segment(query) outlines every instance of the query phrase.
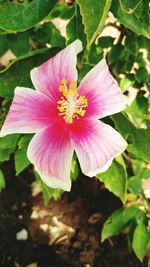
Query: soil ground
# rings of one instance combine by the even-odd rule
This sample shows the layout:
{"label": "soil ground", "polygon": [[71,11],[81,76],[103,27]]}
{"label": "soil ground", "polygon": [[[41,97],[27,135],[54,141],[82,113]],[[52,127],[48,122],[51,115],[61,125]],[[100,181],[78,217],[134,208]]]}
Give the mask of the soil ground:
{"label": "soil ground", "polygon": [[[6,189],[0,193],[0,267],[35,267],[113,267],[147,267],[146,263],[141,264],[136,258],[132,252],[129,252],[127,244],[127,237],[123,234],[106,241],[102,245],[100,242],[100,234],[103,224],[106,219],[116,208],[121,206],[120,201],[104,188],[102,184],[93,179],[82,176],[74,183],[70,193],[66,193],[57,201],[51,200],[48,205],[45,205],[41,193],[34,197],[31,195],[31,184],[33,181],[32,173],[30,168],[18,177],[15,177],[14,166],[9,162],[3,166],[3,170],[6,176]],[[25,240],[17,240],[16,234],[23,229],[27,230],[28,238]]]}

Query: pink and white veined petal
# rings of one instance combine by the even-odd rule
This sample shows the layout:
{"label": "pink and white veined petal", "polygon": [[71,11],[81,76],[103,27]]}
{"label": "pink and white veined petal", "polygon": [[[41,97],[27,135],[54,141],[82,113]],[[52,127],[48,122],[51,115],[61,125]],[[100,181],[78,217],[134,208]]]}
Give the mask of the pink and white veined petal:
{"label": "pink and white veined petal", "polygon": [[27,153],[28,158],[32,162],[35,167],[35,170],[40,174],[41,178],[49,187],[56,188],[60,188],[66,191],[70,191],[71,187],[70,172],[73,153],[73,149],[71,145],[69,132],[65,129],[60,124],[54,124],[42,130],[34,136],[29,145]]}
{"label": "pink and white veined petal", "polygon": [[77,123],[72,130],[71,137],[73,146],[75,150],[80,163],[81,168],[83,173],[88,176],[92,177],[99,173],[106,171],[111,164],[113,159],[124,151],[127,145],[126,141],[122,138],[120,134],[110,126],[97,120],[98,121],[87,119],[79,125]]}
{"label": "pink and white veined petal", "polygon": [[0,136],[4,136],[9,134],[18,133],[34,133],[48,125],[52,123],[53,121],[57,119],[57,112],[56,108],[52,105],[47,97],[29,88],[17,87],[15,90],[15,95],[8,114],[6,118],[0,133]]}
{"label": "pink and white veined petal", "polygon": [[68,82],[67,86],[68,85],[74,80],[75,82],[77,79],[77,72],[76,68],[77,58],[77,54],[81,52],[82,50],[82,44],[80,40],[76,40],[71,44],[46,62],[42,64],[42,65],[38,67],[33,69],[31,72],[31,78],[34,85],[36,89],[44,94],[49,97],[52,101],[56,102],[60,96],[59,87],[61,80],[67,80]]}
{"label": "pink and white veined petal", "polygon": [[108,66],[105,59],[102,59],[93,69],[89,71],[87,75],[82,80],[78,89],[79,95],[83,95],[87,98],[88,102],[88,106],[86,110],[86,117],[94,117],[98,119],[113,114],[117,113],[124,109],[125,107],[123,96],[119,88],[117,83],[112,76],[108,68]]}

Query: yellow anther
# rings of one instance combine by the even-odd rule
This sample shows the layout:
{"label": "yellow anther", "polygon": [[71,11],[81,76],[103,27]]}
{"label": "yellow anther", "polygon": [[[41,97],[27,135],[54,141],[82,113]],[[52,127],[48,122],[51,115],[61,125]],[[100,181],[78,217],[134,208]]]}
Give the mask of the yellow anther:
{"label": "yellow anther", "polygon": [[62,92],[63,92],[64,88],[64,86],[62,85],[59,86],[59,91]]}
{"label": "yellow anther", "polygon": [[75,91],[76,86],[76,82],[74,81],[72,81],[69,88],[71,92],[72,91]]}
{"label": "yellow anther", "polygon": [[65,85],[67,84],[67,80],[63,79],[62,81],[61,79],[61,83],[64,85]]}
{"label": "yellow anther", "polygon": [[65,88],[64,87],[63,94],[65,97],[68,97],[69,91]]}
{"label": "yellow anther", "polygon": [[58,103],[57,109],[58,109],[60,113],[58,114],[63,117],[66,122],[70,124],[74,122],[72,121],[75,119],[79,119],[85,115],[86,111],[86,109],[85,108],[89,105],[85,96],[79,96],[76,89],[76,82],[74,81],[71,82],[68,90],[67,85],[67,80],[61,80],[61,84],[62,83],[59,87],[59,91],[62,92],[63,96],[61,96],[60,100],[56,103]]}

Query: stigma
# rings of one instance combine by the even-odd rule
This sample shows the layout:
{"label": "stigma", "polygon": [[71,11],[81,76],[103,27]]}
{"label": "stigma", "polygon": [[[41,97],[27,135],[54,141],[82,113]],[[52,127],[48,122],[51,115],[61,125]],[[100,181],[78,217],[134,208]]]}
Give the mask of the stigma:
{"label": "stigma", "polygon": [[63,118],[66,122],[67,123],[72,124],[74,120],[79,119],[84,116],[86,112],[86,107],[89,105],[85,96],[80,96],[77,91],[76,88],[76,82],[74,81],[71,82],[69,88],[67,88],[67,80],[61,80],[61,83],[59,87],[59,91],[62,92],[62,96],[58,102],[56,103],[58,104],[57,108],[59,112],[59,116],[63,116]]}

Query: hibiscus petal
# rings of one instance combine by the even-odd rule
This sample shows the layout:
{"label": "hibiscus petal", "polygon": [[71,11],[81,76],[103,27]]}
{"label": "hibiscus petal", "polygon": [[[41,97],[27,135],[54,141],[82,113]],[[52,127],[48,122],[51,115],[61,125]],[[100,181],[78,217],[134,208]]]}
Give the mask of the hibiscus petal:
{"label": "hibiscus petal", "polygon": [[45,96],[29,88],[17,87],[15,90],[15,95],[11,106],[8,114],[5,121],[0,133],[0,136],[2,136],[14,133],[34,133],[50,124],[54,120],[58,117],[56,107],[52,106],[49,99]]}
{"label": "hibiscus petal", "polygon": [[70,191],[71,185],[70,175],[71,163],[73,153],[73,149],[71,145],[69,133],[68,131],[63,129],[60,124],[54,124],[42,130],[34,136],[30,143],[28,148],[27,155],[29,159],[34,165],[36,170],[39,174],[41,178],[49,187],[56,188],[61,188],[66,191]]}
{"label": "hibiscus petal", "polygon": [[120,134],[110,126],[99,121],[89,120],[91,119],[86,119],[80,123],[75,125],[72,129],[71,137],[73,146],[74,147],[81,166],[82,172],[86,175],[92,177],[98,173],[103,172],[110,166],[113,159],[124,151],[127,145],[126,141],[122,138]]}
{"label": "hibiscus petal", "polygon": [[119,88],[117,83],[112,76],[109,70],[105,59],[103,59],[84,77],[78,89],[79,90],[79,94],[82,95],[86,96],[86,97],[88,101],[88,106],[86,110],[86,117],[89,117],[102,118],[108,115],[114,114],[124,109],[125,107],[123,100],[123,96]]}
{"label": "hibiscus petal", "polygon": [[61,51],[55,56],[50,59],[37,68],[34,68],[31,72],[31,78],[34,85],[37,90],[38,90],[49,97],[52,101],[56,102],[60,96],[59,87],[61,80],[67,80],[69,85],[71,81],[75,80],[76,82],[77,78],[77,72],[76,68],[77,58],[77,54],[81,52],[82,48],[82,44],[80,40],[77,40]]}

